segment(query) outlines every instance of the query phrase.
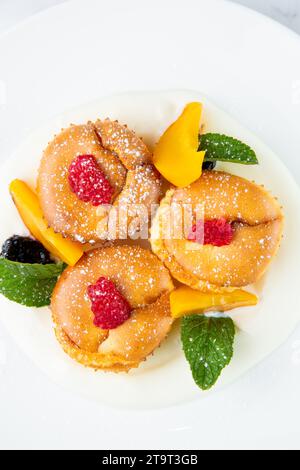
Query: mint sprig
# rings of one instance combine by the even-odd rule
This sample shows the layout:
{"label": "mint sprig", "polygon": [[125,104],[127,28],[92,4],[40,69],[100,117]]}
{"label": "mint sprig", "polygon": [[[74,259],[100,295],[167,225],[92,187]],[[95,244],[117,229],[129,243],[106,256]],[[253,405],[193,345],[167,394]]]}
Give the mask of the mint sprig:
{"label": "mint sprig", "polygon": [[49,305],[53,290],[57,282],[58,278],[66,267],[64,263],[41,265],[43,264],[31,264],[15,262],[8,260],[4,258],[0,258],[0,293],[9,299],[20,304],[30,307],[40,307]]}
{"label": "mint sprig", "polygon": [[246,144],[232,137],[214,133],[210,133],[199,136],[199,147],[198,151],[206,150],[205,161],[219,161],[249,165],[253,165],[258,164],[258,159],[253,149],[252,149]]}
{"label": "mint sprig", "polygon": [[193,315],[182,318],[181,327],[181,337],[184,353],[188,362],[189,362],[193,377],[197,385],[203,390],[208,390],[216,383],[222,371],[231,361],[233,354],[233,346],[235,334],[235,327],[231,318],[224,318],[206,317],[203,315]]}

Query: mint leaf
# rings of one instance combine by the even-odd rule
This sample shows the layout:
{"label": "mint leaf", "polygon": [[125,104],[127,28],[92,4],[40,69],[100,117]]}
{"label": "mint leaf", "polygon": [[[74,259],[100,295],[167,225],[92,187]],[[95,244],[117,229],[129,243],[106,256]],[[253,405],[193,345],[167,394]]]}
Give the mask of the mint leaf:
{"label": "mint leaf", "polygon": [[181,337],[183,348],[186,358],[190,365],[193,377],[197,385],[203,390],[208,390],[215,384],[224,368],[230,363],[233,353],[233,346],[235,334],[235,328],[232,319],[228,318],[219,318],[205,317],[203,314],[184,317],[181,324]]}
{"label": "mint leaf", "polygon": [[220,161],[250,165],[259,164],[255,153],[249,146],[234,138],[219,134],[210,133],[199,136],[199,147],[198,151],[206,150],[205,161]]}
{"label": "mint leaf", "polygon": [[41,265],[43,264],[29,264],[14,262],[0,257],[0,293],[9,299],[20,304],[30,307],[42,307],[50,304],[51,295],[59,276],[65,268],[65,263]]}

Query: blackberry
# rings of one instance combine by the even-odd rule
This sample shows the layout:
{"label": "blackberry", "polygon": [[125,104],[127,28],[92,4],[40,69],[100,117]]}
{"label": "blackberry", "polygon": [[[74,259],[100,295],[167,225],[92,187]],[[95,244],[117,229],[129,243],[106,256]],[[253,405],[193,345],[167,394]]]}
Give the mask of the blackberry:
{"label": "blackberry", "polygon": [[203,170],[213,170],[216,166],[216,161],[205,161],[202,166]]}
{"label": "blackberry", "polygon": [[5,241],[2,248],[1,256],[9,260],[24,263],[28,263],[32,264],[36,263],[41,264],[48,264],[52,263],[49,252],[45,249],[41,243],[29,237],[24,237],[15,235]]}

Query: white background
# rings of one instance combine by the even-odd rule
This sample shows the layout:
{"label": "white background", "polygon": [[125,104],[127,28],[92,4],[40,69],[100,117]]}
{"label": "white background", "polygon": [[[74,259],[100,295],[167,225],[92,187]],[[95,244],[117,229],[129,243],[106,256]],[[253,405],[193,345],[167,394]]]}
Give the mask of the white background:
{"label": "white background", "polygon": [[[86,447],[105,449],[112,448],[174,448],[174,442],[178,443],[178,438],[194,428],[199,418],[197,415],[187,428],[185,427],[184,414],[180,408],[175,409],[173,415],[168,414],[168,421],[159,426],[146,443],[143,437],[143,428],[135,430],[133,435],[126,431],[126,423],[143,423],[144,428],[157,419],[158,424],[162,422],[161,411],[139,413],[139,417],[134,413],[116,410],[111,410],[105,413],[93,403],[64,391],[50,381],[37,369],[33,366],[5,333],[0,324],[0,448],[58,448],[66,446],[75,448]],[[261,396],[266,402],[266,395],[270,395],[270,406],[254,424],[252,401],[241,401],[235,410],[237,414],[243,415],[246,427],[250,421],[255,432],[247,444],[248,446],[277,448],[283,445],[283,436],[293,420],[297,421],[299,413],[297,409],[292,417],[284,393],[284,384],[280,381],[287,364],[294,364],[293,373],[289,383],[290,394],[293,394],[293,384],[299,383],[300,365],[300,334],[299,330],[293,336],[290,342],[284,345],[254,371],[250,371],[244,379],[252,393],[253,402],[258,402]],[[300,33],[300,0],[239,0],[238,2],[268,14],[282,23],[289,26]],[[13,26],[20,20],[49,6],[60,3],[60,0],[0,0],[0,32]],[[243,438],[243,429],[235,430],[235,436],[225,432],[226,426],[230,424],[234,427],[235,416],[232,416],[232,423],[225,423],[222,411],[226,406],[229,392],[234,402],[238,387],[233,387],[218,400],[219,421],[208,423],[205,432],[205,439],[213,448],[214,436],[217,442],[223,442],[224,447],[245,446]],[[299,433],[290,436],[288,445],[292,447],[299,446]],[[266,420],[274,432],[265,437],[264,431]],[[190,442],[182,440],[180,448],[190,448]],[[122,423],[121,428],[116,428],[112,421]],[[268,375],[268,388],[262,379]],[[269,367],[276,362],[277,368]],[[111,435],[115,435],[115,442],[112,441]],[[297,428],[294,421],[293,429]]]}
{"label": "white background", "polygon": [[[300,0],[231,0],[251,8],[267,15],[282,23],[300,33]],[[63,2],[65,0],[0,0],[0,32],[14,25],[19,21],[29,16],[42,10]]]}

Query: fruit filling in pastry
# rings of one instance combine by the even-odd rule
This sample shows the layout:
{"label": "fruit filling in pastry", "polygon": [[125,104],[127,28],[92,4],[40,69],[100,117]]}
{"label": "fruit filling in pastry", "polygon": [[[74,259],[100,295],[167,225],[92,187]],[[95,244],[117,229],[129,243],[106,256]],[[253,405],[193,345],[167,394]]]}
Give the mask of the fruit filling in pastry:
{"label": "fruit filling in pastry", "polygon": [[99,327],[106,330],[114,329],[124,323],[129,318],[131,311],[131,307],[127,301],[118,290],[113,282],[104,277],[100,277],[95,284],[89,286],[87,291],[91,302],[91,309],[95,316],[94,321],[95,326]]}
{"label": "fruit filling in pastry", "polygon": [[[107,204],[117,208],[143,204],[150,215],[152,204],[158,203],[161,195],[161,178],[152,165],[152,157],[144,142],[126,127],[109,119],[84,125],[74,125],[64,130],[50,142],[44,153],[39,170],[37,189],[42,210],[48,224],[55,231],[82,243],[93,243],[105,240],[108,236],[107,231],[110,209]],[[129,209],[127,224],[129,228],[135,214],[131,214]],[[115,238],[123,238],[117,229]]]}
{"label": "fruit filling in pastry", "polygon": [[189,234],[188,235],[188,240],[197,242],[206,245],[220,246],[228,245],[232,242],[234,233],[232,224],[230,223],[223,217],[219,219],[205,220],[197,220],[195,224],[193,225]]}
{"label": "fruit filling in pastry", "polygon": [[56,286],[52,297],[51,306],[57,337],[63,348],[71,357],[84,365],[97,369],[116,370],[128,370],[135,367],[157,348],[170,331],[173,321],[170,313],[169,294],[174,287],[168,271],[157,257],[150,252],[137,246],[131,247],[125,246],[111,247],[95,250],[85,255],[77,265],[64,271]]}
{"label": "fruit filling in pastry", "polygon": [[112,198],[114,192],[113,188],[106,177],[104,173],[99,166],[96,159],[93,155],[80,155],[74,159],[69,168],[69,181],[71,189],[81,201],[87,202],[91,202],[93,206],[98,206],[102,204],[111,204]]}

